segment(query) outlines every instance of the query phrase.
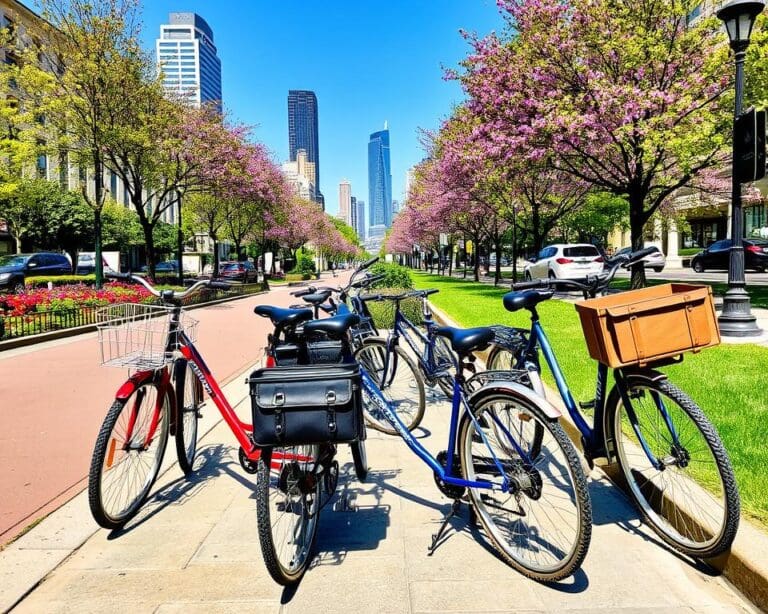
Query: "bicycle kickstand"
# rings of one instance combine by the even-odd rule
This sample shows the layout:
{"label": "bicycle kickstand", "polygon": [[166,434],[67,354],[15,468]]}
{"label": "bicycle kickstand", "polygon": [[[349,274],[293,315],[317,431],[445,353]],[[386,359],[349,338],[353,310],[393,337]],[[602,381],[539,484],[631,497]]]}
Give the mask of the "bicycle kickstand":
{"label": "bicycle kickstand", "polygon": [[432,535],[432,540],[431,544],[428,548],[428,556],[432,556],[438,546],[451,518],[458,515],[461,502],[458,498],[453,501],[450,512],[445,517],[437,533]]}

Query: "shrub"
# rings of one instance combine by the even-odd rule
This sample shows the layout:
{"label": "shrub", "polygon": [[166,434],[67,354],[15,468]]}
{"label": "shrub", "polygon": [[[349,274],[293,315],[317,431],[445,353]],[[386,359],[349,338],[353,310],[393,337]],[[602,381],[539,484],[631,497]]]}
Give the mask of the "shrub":
{"label": "shrub", "polygon": [[[367,305],[377,328],[382,329],[390,329],[394,327],[395,307],[395,301],[384,300],[386,301],[368,301]],[[400,308],[403,315],[414,324],[418,325],[422,323],[421,298],[414,297],[405,299],[400,302]],[[408,291],[411,288],[387,288],[377,292],[378,294],[395,295]]]}
{"label": "shrub", "polygon": [[312,273],[299,273],[293,272],[285,275],[285,282],[293,282],[304,281],[308,280],[312,278]]}
{"label": "shrub", "polygon": [[95,274],[90,274],[86,275],[72,275],[50,276],[43,276],[29,277],[25,279],[25,285],[29,288],[46,288],[49,282],[56,286],[76,284],[84,284],[93,285],[95,282]]}
{"label": "shrub", "polygon": [[[306,274],[311,275],[315,270],[315,264],[312,258],[304,254],[300,254],[298,258],[295,266],[291,273],[298,274]],[[311,277],[307,277],[304,279],[308,279]]]}
{"label": "shrub", "polygon": [[156,300],[144,287],[115,282],[107,284],[100,290],[84,285],[61,286],[52,290],[37,288],[21,295],[6,295],[0,299],[0,312],[7,316],[21,316],[31,312],[38,312],[56,310],[65,310],[80,307],[97,307],[113,303],[132,302],[156,302]]}
{"label": "shrub", "polygon": [[413,289],[413,282],[408,268],[394,263],[385,263],[379,262],[371,267],[369,270],[371,274],[376,275],[383,274],[385,277],[371,286],[371,288],[388,288],[409,289]]}

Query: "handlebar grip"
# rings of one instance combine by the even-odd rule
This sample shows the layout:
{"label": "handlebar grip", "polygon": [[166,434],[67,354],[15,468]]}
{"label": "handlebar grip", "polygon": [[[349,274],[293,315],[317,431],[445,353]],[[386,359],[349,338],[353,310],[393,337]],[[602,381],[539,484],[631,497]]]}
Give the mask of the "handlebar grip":
{"label": "handlebar grip", "polygon": [[425,296],[427,296],[438,293],[439,291],[439,289],[427,289],[420,292]]}
{"label": "handlebar grip", "polygon": [[536,280],[526,281],[515,283],[511,286],[515,290],[523,290],[543,288],[548,288],[550,284],[549,279],[538,279]]}
{"label": "handlebar grip", "polygon": [[211,289],[229,290],[232,287],[230,283],[219,281],[209,281],[206,286]]}
{"label": "handlebar grip", "polygon": [[312,286],[310,286],[290,293],[292,296],[299,297],[314,293],[318,290]]}
{"label": "handlebar grip", "polygon": [[383,296],[380,294],[366,294],[364,295],[362,294],[357,296],[357,298],[363,301],[378,301],[383,299]]}
{"label": "handlebar grip", "polygon": [[368,268],[374,264],[379,260],[378,256],[367,261],[361,265],[359,270],[364,270]]}
{"label": "handlebar grip", "polygon": [[650,246],[637,251],[630,254],[628,259],[623,266],[628,267],[638,262],[654,252],[658,251],[658,248],[654,246]]}
{"label": "handlebar grip", "polygon": [[124,280],[128,281],[132,279],[132,273],[130,272],[125,273],[109,272],[104,272],[104,277],[111,279]]}

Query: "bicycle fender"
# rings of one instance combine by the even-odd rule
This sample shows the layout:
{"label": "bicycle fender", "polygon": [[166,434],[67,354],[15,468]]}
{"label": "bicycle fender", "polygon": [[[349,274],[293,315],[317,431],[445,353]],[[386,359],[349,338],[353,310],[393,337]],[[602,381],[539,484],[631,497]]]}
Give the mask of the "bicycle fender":
{"label": "bicycle fender", "polygon": [[115,396],[116,400],[126,400],[135,391],[137,387],[145,381],[151,379],[153,375],[153,371],[145,372],[140,372],[133,375],[125,382],[122,385],[117,391]]}
{"label": "bicycle fender", "polygon": [[639,368],[635,369],[629,368],[624,368],[622,371],[624,376],[628,381],[635,380],[643,380],[649,382],[657,382],[667,380],[668,376],[664,373],[652,369],[644,368]]}
{"label": "bicycle fender", "polygon": [[491,393],[501,391],[519,397],[530,404],[539,408],[549,420],[558,420],[563,414],[545,398],[539,395],[531,389],[518,383],[507,381],[500,381],[498,382],[489,382],[469,395],[468,400],[470,406],[477,400]]}

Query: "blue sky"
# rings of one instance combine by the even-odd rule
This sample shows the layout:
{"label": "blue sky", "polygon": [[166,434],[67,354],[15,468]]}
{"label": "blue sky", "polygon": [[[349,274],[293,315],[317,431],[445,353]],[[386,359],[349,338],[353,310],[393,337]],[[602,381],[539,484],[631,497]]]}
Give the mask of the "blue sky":
{"label": "blue sky", "polygon": [[338,182],[346,177],[352,184],[352,194],[368,202],[367,169],[367,146],[369,134],[382,128],[385,120],[389,121],[394,199],[402,199],[406,170],[422,158],[416,128],[435,128],[463,96],[457,83],[443,81],[441,66],[455,67],[470,49],[459,33],[460,28],[484,34],[504,27],[493,0],[292,0],[217,0],[145,0],[143,13],[145,45],[153,51],[160,24],[166,22],[170,11],[193,11],[203,16],[212,27],[222,64],[224,104],[234,119],[255,126],[254,136],[268,146],[278,162],[288,157],[287,114],[287,93],[289,89],[312,89],[318,97],[321,186],[329,213],[338,211]]}

